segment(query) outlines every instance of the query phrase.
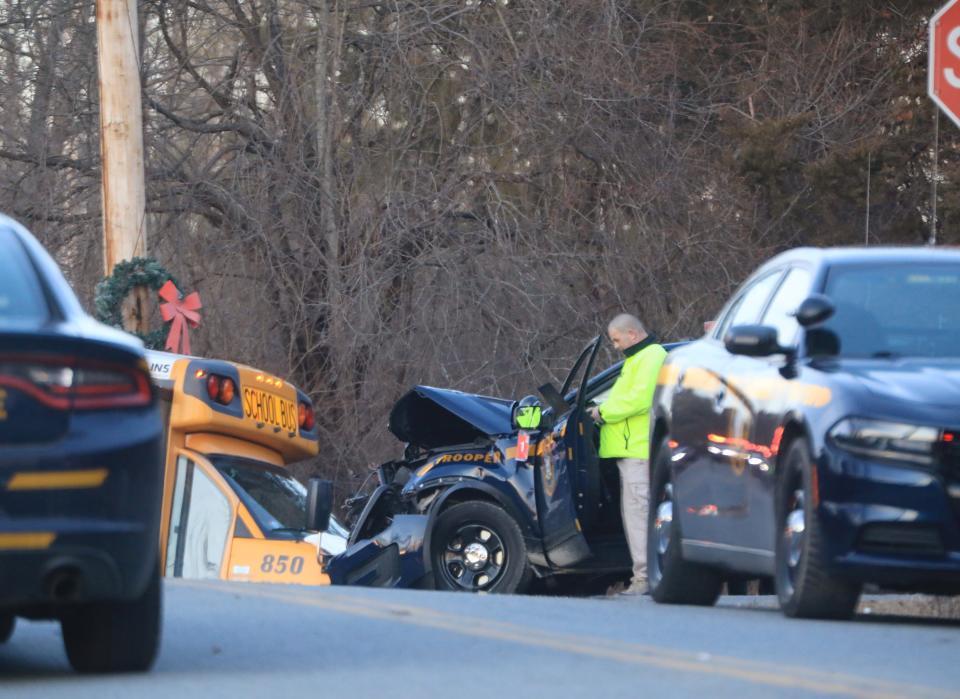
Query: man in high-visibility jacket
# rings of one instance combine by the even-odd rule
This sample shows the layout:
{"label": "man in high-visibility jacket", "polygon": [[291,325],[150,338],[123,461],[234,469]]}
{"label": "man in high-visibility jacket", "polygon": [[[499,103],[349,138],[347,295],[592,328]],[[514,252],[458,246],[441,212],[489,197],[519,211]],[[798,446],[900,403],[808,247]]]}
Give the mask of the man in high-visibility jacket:
{"label": "man in high-visibility jacket", "polygon": [[630,594],[643,594],[647,587],[647,567],[646,562],[649,491],[649,413],[658,376],[666,352],[635,316],[625,313],[616,316],[608,325],[607,334],[613,346],[624,353],[625,358],[621,372],[605,401],[598,407],[590,408],[591,417],[601,426],[599,457],[617,459],[621,482],[621,507],[624,529],[633,562],[632,584],[623,592]]}

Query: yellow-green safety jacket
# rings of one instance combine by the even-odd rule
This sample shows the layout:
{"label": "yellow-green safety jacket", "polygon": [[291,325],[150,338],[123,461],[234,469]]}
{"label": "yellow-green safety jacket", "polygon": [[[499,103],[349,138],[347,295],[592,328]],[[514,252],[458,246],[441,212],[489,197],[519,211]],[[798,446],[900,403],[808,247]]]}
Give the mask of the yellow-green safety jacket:
{"label": "yellow-green safety jacket", "polygon": [[664,348],[658,344],[653,336],[648,337],[624,351],[626,356],[619,376],[607,398],[599,408],[603,422],[601,426],[599,457],[604,458],[649,458],[649,413],[660,369],[666,355]]}

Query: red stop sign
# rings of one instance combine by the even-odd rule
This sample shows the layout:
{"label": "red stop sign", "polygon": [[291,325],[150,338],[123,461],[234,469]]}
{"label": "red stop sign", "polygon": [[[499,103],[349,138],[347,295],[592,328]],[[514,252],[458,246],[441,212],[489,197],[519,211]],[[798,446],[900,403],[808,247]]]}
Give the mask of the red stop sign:
{"label": "red stop sign", "polygon": [[960,0],[950,0],[931,18],[929,32],[929,59],[928,92],[935,103],[960,127]]}

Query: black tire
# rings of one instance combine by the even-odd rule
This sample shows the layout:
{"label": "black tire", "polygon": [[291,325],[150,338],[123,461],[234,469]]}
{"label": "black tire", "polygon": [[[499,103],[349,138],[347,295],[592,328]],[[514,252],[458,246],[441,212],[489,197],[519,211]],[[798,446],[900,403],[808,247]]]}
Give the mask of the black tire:
{"label": "black tire", "polygon": [[133,601],[106,603],[93,603],[66,610],[61,620],[65,649],[71,665],[76,671],[83,673],[146,672],[153,664],[159,647],[161,620],[161,581],[157,567],[144,593]]}
{"label": "black tire", "polygon": [[6,643],[12,636],[15,629],[15,625],[16,617],[11,614],[0,613],[0,644]]}
{"label": "black tire", "polygon": [[673,516],[673,501],[670,453],[665,435],[654,459],[648,525],[647,550],[647,566],[649,591],[654,600],[661,603],[709,606],[714,604],[719,596],[724,582],[718,571],[712,568],[683,560],[680,544],[681,532],[679,519]]}
{"label": "black tire", "polygon": [[483,501],[469,501],[453,505],[439,514],[431,535],[432,561],[436,589],[470,592],[514,593],[525,591],[533,572],[528,565],[526,547],[519,525],[499,506]]}
{"label": "black tire", "polygon": [[815,467],[805,440],[797,439],[790,444],[786,452],[777,487],[776,499],[777,525],[775,586],[782,612],[789,617],[831,619],[846,619],[852,616],[856,608],[862,585],[830,576],[823,550],[823,535],[819,518],[813,499],[811,468]]}

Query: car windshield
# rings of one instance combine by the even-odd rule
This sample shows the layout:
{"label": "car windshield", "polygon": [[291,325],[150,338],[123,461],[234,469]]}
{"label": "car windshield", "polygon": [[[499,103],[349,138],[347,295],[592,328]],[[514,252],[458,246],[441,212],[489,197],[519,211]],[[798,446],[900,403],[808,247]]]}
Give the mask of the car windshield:
{"label": "car windshield", "polygon": [[[285,471],[273,465],[227,456],[212,456],[211,461],[236,493],[265,533],[273,532],[285,535],[294,535],[303,529],[306,519],[307,488]],[[332,516],[327,531],[346,537],[350,533]]]}
{"label": "car windshield", "polygon": [[48,309],[36,273],[20,243],[9,230],[0,230],[0,321],[18,321],[45,320],[48,315]]}
{"label": "car windshield", "polygon": [[828,276],[825,292],[836,304],[836,312],[824,325],[838,340],[838,355],[846,357],[912,357],[953,358],[960,357],[960,265],[927,263],[878,266],[844,266],[833,268]]}

